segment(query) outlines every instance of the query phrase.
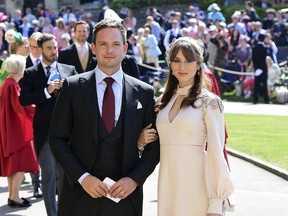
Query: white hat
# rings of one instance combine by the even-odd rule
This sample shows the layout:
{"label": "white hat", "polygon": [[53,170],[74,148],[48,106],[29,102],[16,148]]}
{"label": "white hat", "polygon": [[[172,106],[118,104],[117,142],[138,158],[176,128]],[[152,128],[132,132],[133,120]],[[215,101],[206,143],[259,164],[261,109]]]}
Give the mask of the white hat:
{"label": "white hat", "polygon": [[123,19],[119,17],[117,13],[113,10],[111,9],[107,9],[104,14],[104,19],[108,18],[113,19],[121,23],[123,20]]}
{"label": "white hat", "polygon": [[37,19],[33,19],[35,20],[32,20],[32,24],[34,25],[38,25],[39,21]]}
{"label": "white hat", "polygon": [[217,29],[218,28],[214,25],[210,25],[208,29],[208,31],[216,31]]}
{"label": "white hat", "polygon": [[225,22],[221,22],[218,24],[222,27],[226,28],[226,26],[227,26]]}
{"label": "white hat", "polygon": [[101,9],[105,11],[109,9],[109,6],[105,5],[106,6],[102,6],[104,7]]}

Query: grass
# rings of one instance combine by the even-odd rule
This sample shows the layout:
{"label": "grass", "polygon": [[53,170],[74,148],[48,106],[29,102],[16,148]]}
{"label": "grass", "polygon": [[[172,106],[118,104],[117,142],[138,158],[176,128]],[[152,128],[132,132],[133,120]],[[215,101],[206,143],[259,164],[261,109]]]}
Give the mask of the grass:
{"label": "grass", "polygon": [[249,155],[267,162],[286,170],[288,170],[288,117],[284,116],[255,115],[233,114],[225,114],[225,119],[228,132],[228,137],[227,146],[230,148]]}

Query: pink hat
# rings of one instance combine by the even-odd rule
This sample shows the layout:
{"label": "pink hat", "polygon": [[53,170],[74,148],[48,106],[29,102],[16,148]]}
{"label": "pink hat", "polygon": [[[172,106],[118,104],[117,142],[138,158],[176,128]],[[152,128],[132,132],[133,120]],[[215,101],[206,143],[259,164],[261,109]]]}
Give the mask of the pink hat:
{"label": "pink hat", "polygon": [[2,22],[6,20],[7,20],[8,16],[6,15],[2,12],[0,12],[0,22]]}

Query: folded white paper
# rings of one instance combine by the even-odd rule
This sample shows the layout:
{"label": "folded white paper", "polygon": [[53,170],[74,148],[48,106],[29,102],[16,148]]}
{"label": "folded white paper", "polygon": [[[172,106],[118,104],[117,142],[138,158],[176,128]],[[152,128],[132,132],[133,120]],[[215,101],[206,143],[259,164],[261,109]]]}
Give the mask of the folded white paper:
{"label": "folded white paper", "polygon": [[142,107],[142,105],[138,100],[137,109],[141,109]]}
{"label": "folded white paper", "polygon": [[[106,177],[103,182],[107,187],[109,191],[110,189],[115,183],[115,181],[114,181],[108,177]],[[115,198],[111,197],[108,193],[107,195],[107,199],[108,198],[117,203],[122,199],[119,198]]]}

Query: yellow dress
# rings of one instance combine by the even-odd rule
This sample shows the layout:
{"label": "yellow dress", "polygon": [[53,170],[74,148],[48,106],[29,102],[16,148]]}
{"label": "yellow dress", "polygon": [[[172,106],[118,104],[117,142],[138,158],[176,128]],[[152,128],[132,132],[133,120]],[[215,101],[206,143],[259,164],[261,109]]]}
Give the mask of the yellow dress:
{"label": "yellow dress", "polygon": [[[179,88],[166,107],[161,110],[158,114],[156,124],[160,140],[160,165],[158,183],[158,216],[205,216],[209,213],[215,213],[222,214],[222,202],[233,192],[234,188],[231,180],[230,173],[223,155],[224,135],[224,122],[222,101],[215,95],[203,89],[200,98],[194,103],[200,107],[196,109],[191,106],[186,108],[182,108],[171,123],[168,118],[169,112],[178,95],[188,95],[189,87]],[[206,152],[205,148],[207,141],[209,144]]]}

